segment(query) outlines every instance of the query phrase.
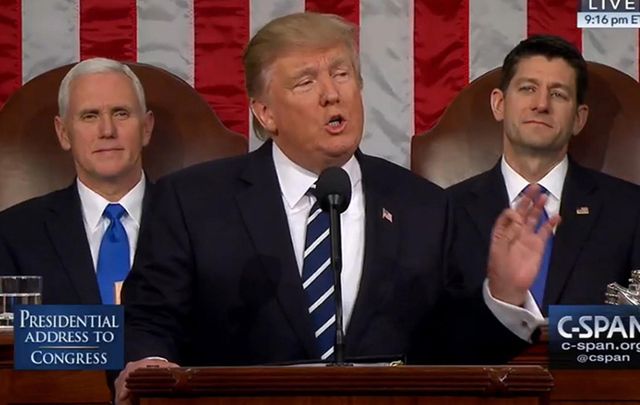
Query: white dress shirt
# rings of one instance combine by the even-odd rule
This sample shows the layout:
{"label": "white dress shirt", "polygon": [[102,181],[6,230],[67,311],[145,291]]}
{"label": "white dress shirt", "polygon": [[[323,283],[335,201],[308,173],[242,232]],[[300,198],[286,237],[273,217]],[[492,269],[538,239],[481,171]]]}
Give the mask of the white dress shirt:
{"label": "white dress shirt", "polygon": [[[110,220],[102,216],[107,205],[114,202],[109,201],[83,184],[78,178],[77,185],[82,209],[83,221],[93,260],[94,272],[97,266],[100,245],[104,234],[109,226]],[[144,173],[143,173],[140,180],[118,203],[123,206],[126,212],[121,218],[121,222],[126,231],[129,243],[130,253],[130,265],[133,264],[140,226],[142,211],[142,206],[146,185]]]}
{"label": "white dress shirt", "polygon": [[[545,210],[549,217],[559,214],[561,198],[564,182],[568,168],[568,157],[565,155],[564,159],[548,172],[538,183],[549,191],[549,195],[545,205]],[[520,194],[529,182],[525,179],[512,168],[509,165],[503,156],[501,163],[501,169],[508,195],[510,206],[514,208],[522,196]]]}
{"label": "white dress shirt", "polygon": [[[361,180],[361,170],[357,160],[354,155],[342,168],[346,171],[350,178],[352,190],[351,201],[346,211],[341,214],[343,267],[341,274],[344,323],[345,329],[349,324],[357,295],[362,272],[364,253],[365,212],[364,197]],[[306,232],[306,224],[309,213],[316,199],[307,192],[317,179],[317,175],[301,167],[289,159],[274,142],[272,153],[289,227],[296,260],[300,274],[302,274]]]}
{"label": "white dress shirt", "polygon": [[[515,334],[525,340],[529,340],[532,333],[538,326],[546,322],[530,292],[529,292],[523,309],[497,300],[487,300],[490,295],[487,280],[485,280],[484,293],[487,304],[494,314],[500,313],[499,320]],[[557,215],[560,209],[560,201],[565,178],[568,168],[568,158],[565,157],[537,183],[549,190],[549,197],[545,205],[545,209],[549,217]],[[530,183],[508,165],[503,155],[501,162],[501,169],[508,195],[510,206],[514,208],[522,197],[520,193]]]}

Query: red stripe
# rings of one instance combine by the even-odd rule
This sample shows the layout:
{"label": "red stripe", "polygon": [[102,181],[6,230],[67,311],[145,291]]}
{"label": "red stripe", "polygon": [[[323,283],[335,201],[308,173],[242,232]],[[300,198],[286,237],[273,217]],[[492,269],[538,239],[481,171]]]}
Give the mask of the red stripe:
{"label": "red stripe", "polygon": [[339,15],[356,25],[359,26],[360,18],[360,0],[306,0],[305,10],[309,11],[334,14]]}
{"label": "red stripe", "polygon": [[249,29],[249,0],[200,0],[194,2],[194,31],[195,87],[210,105],[224,124],[232,130],[244,134],[248,134],[249,105],[244,86],[244,72],[242,62],[242,52],[248,41]]}
{"label": "red stripe", "polygon": [[577,28],[577,1],[555,0],[528,0],[527,5],[528,26],[527,31],[529,36],[537,34],[551,34],[560,36],[573,44],[579,49],[582,50],[582,34],[581,29]]}
{"label": "red stripe", "polygon": [[0,0],[0,107],[6,102],[10,95],[20,87],[22,83],[22,51],[21,0]]}
{"label": "red stripe", "polygon": [[80,26],[79,30],[80,42],[80,56],[82,60],[93,57],[105,57],[123,61],[137,61],[137,8],[135,0],[83,0],[79,2],[80,8]]}
{"label": "red stripe", "polygon": [[467,85],[469,80],[468,41],[469,33],[468,0],[423,0],[414,2],[414,71],[415,133],[419,134],[433,127],[447,106],[459,91]]}

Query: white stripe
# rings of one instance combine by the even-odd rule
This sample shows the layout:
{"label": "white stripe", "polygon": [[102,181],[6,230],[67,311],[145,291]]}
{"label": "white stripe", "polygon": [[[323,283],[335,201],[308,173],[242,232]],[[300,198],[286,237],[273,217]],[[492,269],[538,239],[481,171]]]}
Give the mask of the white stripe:
{"label": "white stripe", "polygon": [[[501,65],[506,54],[521,40],[527,37],[527,17],[526,13],[527,5],[527,0],[469,0],[469,76],[471,81],[492,69]],[[487,95],[487,106],[489,100]]]}
{"label": "white stripe", "polygon": [[307,220],[307,225],[309,225],[322,211],[319,207],[317,210],[310,215],[309,216]]}
{"label": "white stripe", "polygon": [[152,0],[137,0],[137,35],[138,53],[137,58],[139,62],[151,64],[166,69],[194,86],[194,35],[193,2],[189,0],[161,1]]}
{"label": "white stripe", "polygon": [[303,285],[303,289],[305,289],[323,272],[330,264],[330,259],[328,259],[305,281],[304,281]]}
{"label": "white stripe", "polygon": [[316,339],[318,337],[328,328],[334,323],[335,323],[336,318],[335,314],[317,330],[315,331],[315,335]]}
{"label": "white stripe", "polygon": [[601,28],[599,29],[583,29],[582,44],[584,59],[606,64],[626,73],[638,81],[638,29],[623,29]]}
{"label": "white stripe", "polygon": [[413,102],[413,14],[412,0],[360,0],[360,38],[362,75],[364,79],[365,127],[362,149],[367,153],[379,156],[409,168],[410,150],[410,141],[414,131]]}
{"label": "white stripe", "polygon": [[305,258],[329,235],[329,229],[327,229],[304,251],[304,256]]}
{"label": "white stripe", "polygon": [[324,353],[321,357],[322,360],[324,360],[331,356],[332,355],[334,351],[334,347],[332,346],[331,348]]}
{"label": "white stripe", "polygon": [[[305,11],[305,0],[250,0],[249,4],[250,12],[250,34],[252,36],[263,26],[272,19],[288,14]],[[256,138],[254,134],[250,110],[248,115],[249,123],[249,150],[252,151],[261,146],[263,142]]]}
{"label": "white stripe", "polygon": [[325,301],[334,291],[334,286],[331,286],[320,298],[309,307],[308,312],[311,313]]}
{"label": "white stripe", "polygon": [[40,74],[57,67],[79,61],[79,29],[78,0],[22,0],[22,81],[25,83]]}

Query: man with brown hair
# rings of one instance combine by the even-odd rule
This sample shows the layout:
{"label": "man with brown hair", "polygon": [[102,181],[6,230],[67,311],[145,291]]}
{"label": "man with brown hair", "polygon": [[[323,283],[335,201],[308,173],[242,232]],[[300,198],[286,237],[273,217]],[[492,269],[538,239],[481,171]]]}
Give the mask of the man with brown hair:
{"label": "man with brown hair", "polygon": [[587,121],[589,109],[585,102],[587,87],[587,65],[579,50],[562,38],[553,36],[534,36],[520,42],[504,59],[500,86],[491,93],[491,106],[495,119],[502,122],[503,156],[492,169],[448,188],[454,214],[450,264],[460,271],[466,287],[472,289],[481,284],[486,275],[477,267],[488,260],[491,226],[502,210],[518,203],[524,190],[533,184],[543,187],[548,195],[543,216],[561,215],[562,222],[547,243],[543,262],[532,283],[531,291],[544,315],[550,305],[567,304],[602,304],[607,283],[615,281],[626,284],[630,271],[640,266],[640,190],[638,186],[579,165],[568,154],[569,141],[580,133]]}

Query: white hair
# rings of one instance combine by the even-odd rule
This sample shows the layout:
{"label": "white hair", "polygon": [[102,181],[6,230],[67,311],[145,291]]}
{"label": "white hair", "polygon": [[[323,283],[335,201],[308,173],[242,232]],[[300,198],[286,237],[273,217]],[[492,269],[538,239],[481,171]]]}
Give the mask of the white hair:
{"label": "white hair", "polygon": [[138,100],[143,112],[147,111],[144,90],[139,79],[131,69],[126,65],[120,62],[106,58],[92,58],[80,62],[70,69],[63,79],[60,85],[58,95],[58,109],[59,116],[64,118],[69,106],[69,95],[71,82],[76,78],[80,76],[89,74],[113,72],[122,73],[130,79],[133,85]]}

